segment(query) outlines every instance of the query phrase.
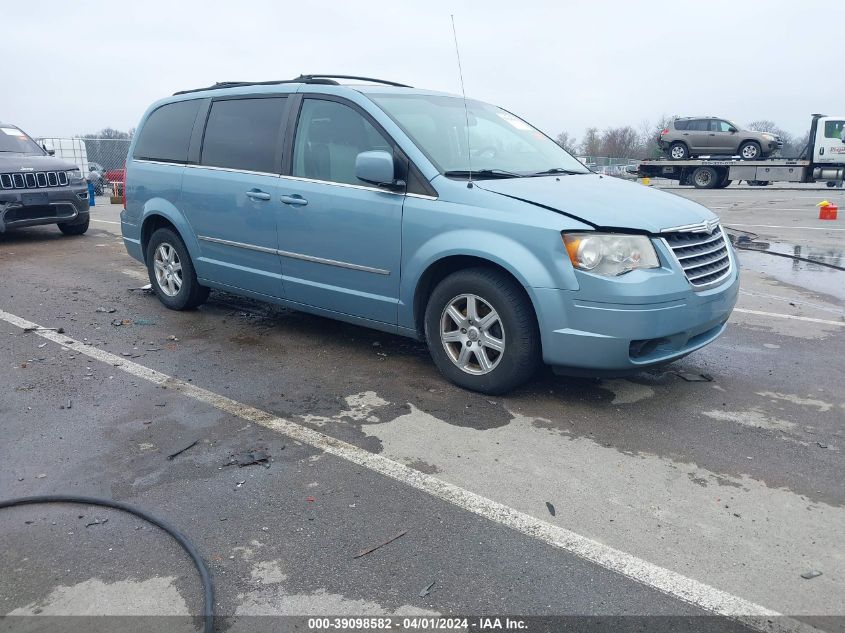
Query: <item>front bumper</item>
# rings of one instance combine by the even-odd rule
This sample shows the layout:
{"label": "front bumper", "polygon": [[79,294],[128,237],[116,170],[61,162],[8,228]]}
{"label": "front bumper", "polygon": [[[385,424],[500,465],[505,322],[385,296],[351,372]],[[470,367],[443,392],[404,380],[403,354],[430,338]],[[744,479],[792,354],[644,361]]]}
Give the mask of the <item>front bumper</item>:
{"label": "front bumper", "polygon": [[600,302],[586,299],[583,292],[544,288],[533,288],[533,297],[538,309],[544,361],[558,373],[569,375],[609,376],[630,374],[647,367],[664,364],[678,359],[712,342],[722,333],[737,299],[739,287],[738,267],[734,255],[731,276],[715,288],[695,292],[683,277],[675,280],[689,286],[685,291],[668,293],[663,301],[651,296],[649,301],[638,303],[636,297],[620,297],[618,302],[609,301],[603,296]]}
{"label": "front bumper", "polygon": [[0,233],[12,229],[39,225],[82,222],[89,212],[89,206],[87,185],[55,187],[53,188],[40,188],[36,190],[0,190]]}

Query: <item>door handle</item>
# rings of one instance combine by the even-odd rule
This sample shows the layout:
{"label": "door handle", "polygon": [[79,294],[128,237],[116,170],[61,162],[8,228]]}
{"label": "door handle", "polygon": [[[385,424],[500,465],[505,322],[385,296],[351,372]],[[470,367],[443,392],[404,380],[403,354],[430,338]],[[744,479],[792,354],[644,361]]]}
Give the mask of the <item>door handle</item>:
{"label": "door handle", "polygon": [[246,192],[246,196],[254,200],[268,201],[272,198],[270,194],[257,189],[253,189]]}
{"label": "door handle", "polygon": [[304,206],[308,204],[307,200],[298,194],[293,194],[289,196],[285,195],[280,197],[281,202],[288,205],[297,206]]}

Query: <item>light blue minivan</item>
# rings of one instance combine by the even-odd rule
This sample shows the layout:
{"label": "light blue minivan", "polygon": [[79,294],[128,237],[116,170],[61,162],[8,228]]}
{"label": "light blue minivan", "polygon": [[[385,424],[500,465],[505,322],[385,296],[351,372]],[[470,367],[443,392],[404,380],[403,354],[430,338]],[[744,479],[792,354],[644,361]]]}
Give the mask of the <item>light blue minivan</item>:
{"label": "light blue minivan", "polygon": [[307,74],[293,80],[255,83],[233,82],[182,92],[153,104],[142,119],[127,157],[122,235],[129,254],[147,265],[153,288],[164,306],[178,310],[193,309],[204,302],[213,288],[426,341],[439,371],[462,387],[490,394],[503,393],[528,380],[542,361],[567,375],[621,375],[677,359],[715,340],[723,331],[739,292],[736,255],[712,211],[683,198],[590,171],[549,138],[513,113],[482,102],[369,78]]}

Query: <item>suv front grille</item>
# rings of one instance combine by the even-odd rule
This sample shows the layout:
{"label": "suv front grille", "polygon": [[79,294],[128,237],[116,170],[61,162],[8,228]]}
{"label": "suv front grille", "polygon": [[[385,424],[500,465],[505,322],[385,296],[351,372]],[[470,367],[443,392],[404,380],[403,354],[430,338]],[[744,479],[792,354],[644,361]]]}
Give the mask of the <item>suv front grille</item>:
{"label": "suv front grille", "polygon": [[0,189],[16,189],[37,188],[63,186],[68,186],[67,174],[63,171],[51,171],[49,172],[26,172],[6,173],[0,174]]}
{"label": "suv front grille", "polygon": [[728,276],[731,270],[731,265],[727,242],[720,225],[712,234],[689,231],[676,231],[663,235],[666,242],[676,257],[690,283],[694,286],[701,287],[713,284]]}

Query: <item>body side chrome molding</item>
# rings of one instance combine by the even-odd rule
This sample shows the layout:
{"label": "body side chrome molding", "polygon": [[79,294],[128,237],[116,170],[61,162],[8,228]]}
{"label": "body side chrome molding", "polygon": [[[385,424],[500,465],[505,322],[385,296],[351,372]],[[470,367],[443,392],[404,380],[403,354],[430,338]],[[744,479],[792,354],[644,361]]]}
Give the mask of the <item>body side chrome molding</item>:
{"label": "body side chrome molding", "polygon": [[229,246],[247,249],[270,254],[279,254],[276,249],[255,245],[206,236],[198,235],[197,238],[204,241]]}
{"label": "body side chrome molding", "polygon": [[383,269],[346,262],[281,250],[250,244],[205,236],[198,235],[197,238],[204,241],[266,253],[316,263],[365,272],[382,275],[389,275],[391,271]]}
{"label": "body side chrome molding", "polygon": [[335,260],[312,256],[286,251],[277,250],[276,253],[284,257],[288,257],[296,259],[344,268],[382,275],[389,275],[391,271],[383,269]]}

